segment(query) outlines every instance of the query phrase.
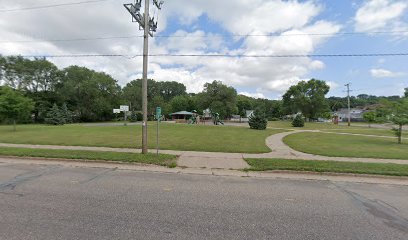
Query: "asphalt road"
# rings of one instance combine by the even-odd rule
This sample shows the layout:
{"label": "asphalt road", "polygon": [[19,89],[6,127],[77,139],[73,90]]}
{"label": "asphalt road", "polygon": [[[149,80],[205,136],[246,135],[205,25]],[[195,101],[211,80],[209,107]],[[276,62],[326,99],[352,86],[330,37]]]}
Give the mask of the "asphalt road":
{"label": "asphalt road", "polygon": [[0,239],[138,239],[343,239],[408,239],[408,188],[403,186],[347,183],[337,183],[325,181],[301,181],[191,175],[152,173],[96,168],[76,168],[54,165],[37,165],[0,163]]}

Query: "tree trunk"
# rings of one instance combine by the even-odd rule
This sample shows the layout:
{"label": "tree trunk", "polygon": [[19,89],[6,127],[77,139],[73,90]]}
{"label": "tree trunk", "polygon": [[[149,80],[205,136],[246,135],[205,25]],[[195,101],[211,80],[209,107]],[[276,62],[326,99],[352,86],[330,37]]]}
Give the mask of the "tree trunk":
{"label": "tree trunk", "polygon": [[401,144],[402,144],[402,126],[404,125],[400,124],[399,125],[398,139],[398,143]]}
{"label": "tree trunk", "polygon": [[16,131],[16,121],[17,120],[13,119],[13,130]]}

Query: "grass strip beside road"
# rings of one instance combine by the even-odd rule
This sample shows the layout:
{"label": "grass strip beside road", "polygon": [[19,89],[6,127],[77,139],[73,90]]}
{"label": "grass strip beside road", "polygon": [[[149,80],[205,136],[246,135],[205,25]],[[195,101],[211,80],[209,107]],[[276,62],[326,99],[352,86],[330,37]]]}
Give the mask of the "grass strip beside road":
{"label": "grass strip beside road", "polygon": [[284,143],[293,149],[301,152],[318,155],[334,157],[345,157],[368,158],[399,159],[408,160],[408,140],[403,141],[403,144],[398,144],[397,139],[389,138],[343,135],[324,133],[303,132],[290,135],[283,139]]}
{"label": "grass strip beside road", "polygon": [[96,151],[74,150],[57,150],[41,149],[19,148],[14,148],[0,147],[0,156],[34,157],[48,158],[65,159],[92,160],[120,162],[133,163],[151,164],[170,167],[176,167],[176,156],[172,155],[162,154],[159,155],[153,154],[127,153],[117,152],[102,152]]}
{"label": "grass strip beside road", "polygon": [[[245,125],[245,127],[174,124],[161,123],[159,132],[160,148],[164,150],[198,151],[213,152],[248,153],[264,153],[272,151],[265,145],[265,139],[271,135],[285,131],[283,130],[268,129],[264,131],[254,130]],[[61,126],[35,125],[18,125],[16,132],[12,131],[12,126],[0,126],[0,142],[5,143],[74,146],[90,146],[103,147],[126,148],[136,148],[140,149],[142,146],[142,129],[141,125],[133,126],[94,126],[90,127],[76,124]],[[156,148],[156,125],[153,123],[149,123],[148,132],[149,148],[152,149]]]}
{"label": "grass strip beside road", "polygon": [[376,163],[347,162],[329,161],[305,160],[270,159],[245,159],[250,166],[249,171],[261,171],[280,170],[303,171],[323,173],[323,172],[338,173],[367,174],[397,176],[408,176],[408,165]]}

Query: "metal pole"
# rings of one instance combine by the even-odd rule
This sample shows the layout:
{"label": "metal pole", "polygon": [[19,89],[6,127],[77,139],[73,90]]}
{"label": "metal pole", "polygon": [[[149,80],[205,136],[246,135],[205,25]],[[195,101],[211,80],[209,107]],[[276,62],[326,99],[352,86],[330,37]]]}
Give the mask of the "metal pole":
{"label": "metal pole", "polygon": [[157,120],[157,134],[156,138],[157,142],[157,155],[159,155],[159,117]]}
{"label": "metal pole", "polygon": [[149,4],[150,0],[145,0],[144,24],[144,37],[143,60],[143,70],[142,93],[142,106],[143,113],[142,136],[142,151],[143,155],[148,153],[147,124],[148,120],[147,111],[148,102],[147,101],[147,84],[148,62],[148,47],[149,29],[150,31],[149,22]]}
{"label": "metal pole", "polygon": [[344,86],[347,86],[347,90],[348,106],[348,126],[351,126],[351,116],[350,101],[350,83],[349,83]]}
{"label": "metal pole", "polygon": [[127,126],[127,111],[124,111],[124,126]]}

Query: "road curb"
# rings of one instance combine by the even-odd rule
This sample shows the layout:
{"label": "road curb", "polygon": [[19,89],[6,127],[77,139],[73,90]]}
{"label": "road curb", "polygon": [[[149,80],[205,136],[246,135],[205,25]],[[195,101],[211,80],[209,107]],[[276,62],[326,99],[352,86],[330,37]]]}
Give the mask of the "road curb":
{"label": "road curb", "polygon": [[118,170],[161,173],[172,174],[181,174],[202,175],[224,177],[239,177],[265,179],[283,179],[317,181],[349,182],[356,183],[381,184],[408,186],[408,177],[389,176],[377,175],[354,174],[336,173],[320,173],[310,172],[288,171],[267,171],[263,172],[220,169],[196,168],[169,168],[160,166],[134,163],[113,162],[86,160],[57,159],[37,158],[9,157],[0,157],[0,164],[19,164],[60,165],[69,167],[106,168],[110,169],[114,168]]}

